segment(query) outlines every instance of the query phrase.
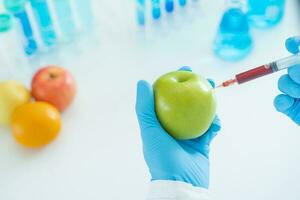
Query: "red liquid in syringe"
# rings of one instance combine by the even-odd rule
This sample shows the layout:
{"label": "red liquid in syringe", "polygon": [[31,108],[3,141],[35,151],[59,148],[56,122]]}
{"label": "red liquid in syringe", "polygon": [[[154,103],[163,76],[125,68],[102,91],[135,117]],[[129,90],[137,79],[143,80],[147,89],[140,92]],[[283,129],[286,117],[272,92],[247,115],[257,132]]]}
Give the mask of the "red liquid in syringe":
{"label": "red liquid in syringe", "polygon": [[266,75],[274,72],[273,68],[268,64],[266,64],[247,71],[236,75],[234,79],[231,79],[227,81],[223,82],[221,86],[223,87],[227,87],[236,83],[241,84],[252,80]]}

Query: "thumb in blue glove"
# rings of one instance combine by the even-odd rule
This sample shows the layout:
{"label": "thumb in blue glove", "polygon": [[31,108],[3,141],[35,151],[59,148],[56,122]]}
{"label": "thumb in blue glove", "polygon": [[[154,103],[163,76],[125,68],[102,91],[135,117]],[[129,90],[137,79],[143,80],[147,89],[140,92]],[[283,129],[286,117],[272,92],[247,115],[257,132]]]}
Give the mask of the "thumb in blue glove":
{"label": "thumb in blue glove", "polygon": [[[139,81],[137,85],[137,89],[136,112],[140,127],[143,146],[144,157],[149,169],[153,181],[154,180],[169,180],[186,182],[198,187],[208,188],[209,184],[209,147],[212,140],[220,129],[220,120],[216,117],[209,130],[202,136],[193,140],[179,141],[176,140],[172,137],[163,129],[158,120],[155,111],[153,90],[151,85],[150,85],[145,81]],[[185,67],[180,70],[192,71],[189,68]]]}
{"label": "thumb in blue glove", "polygon": [[[277,96],[274,101],[274,105],[277,110],[285,114],[293,120],[296,124],[300,125],[300,65],[295,65],[297,66],[293,66],[288,69],[288,74],[282,75],[278,82],[278,87],[281,92],[284,93]],[[291,53],[295,54],[299,53],[300,41],[300,37],[294,37],[286,40],[286,47]]]}

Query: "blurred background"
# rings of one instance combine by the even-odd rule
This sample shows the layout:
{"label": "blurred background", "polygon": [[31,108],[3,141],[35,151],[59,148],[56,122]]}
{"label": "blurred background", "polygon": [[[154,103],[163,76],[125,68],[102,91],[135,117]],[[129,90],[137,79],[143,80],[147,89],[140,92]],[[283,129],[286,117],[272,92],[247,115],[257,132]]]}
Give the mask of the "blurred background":
{"label": "blurred background", "polygon": [[[296,0],[276,1],[240,1],[200,0],[174,1],[174,5],[167,5],[164,1],[84,0],[52,0],[8,1],[2,0],[0,4],[0,13],[5,16],[0,17],[0,80],[16,79],[29,86],[32,75],[38,68],[51,64],[59,65],[71,71],[78,82],[78,94],[72,107],[63,114],[63,130],[55,142],[41,150],[28,150],[16,144],[7,127],[0,127],[0,199],[6,200],[95,199],[119,200],[124,199],[140,200],[146,197],[150,177],[143,158],[138,126],[134,111],[136,82],[142,78],[152,83],[162,74],[175,70],[182,66],[191,66],[196,73],[214,79],[217,83],[230,78],[236,73],[289,55],[284,46],[285,39],[300,34],[300,2]],[[222,130],[212,145],[211,160],[211,191],[216,200],[240,199],[247,200],[279,200],[283,199],[296,200],[300,199],[299,185],[300,171],[300,137],[299,128],[285,116],[277,112],[273,106],[273,100],[278,93],[277,80],[283,71],[246,84],[217,91],[218,113],[222,122]]]}

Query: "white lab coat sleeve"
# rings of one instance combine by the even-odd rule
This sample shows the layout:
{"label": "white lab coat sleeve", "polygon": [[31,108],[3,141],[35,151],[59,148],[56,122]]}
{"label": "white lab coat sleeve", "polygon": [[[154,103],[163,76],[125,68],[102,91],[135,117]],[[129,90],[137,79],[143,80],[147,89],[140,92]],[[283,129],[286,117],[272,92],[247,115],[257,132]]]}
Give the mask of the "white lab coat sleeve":
{"label": "white lab coat sleeve", "polygon": [[191,184],[186,183],[177,181],[173,181],[157,180],[158,181],[153,181],[150,183],[150,187],[149,196],[148,194],[147,200],[209,200],[209,191],[206,189],[201,188],[192,186]]}

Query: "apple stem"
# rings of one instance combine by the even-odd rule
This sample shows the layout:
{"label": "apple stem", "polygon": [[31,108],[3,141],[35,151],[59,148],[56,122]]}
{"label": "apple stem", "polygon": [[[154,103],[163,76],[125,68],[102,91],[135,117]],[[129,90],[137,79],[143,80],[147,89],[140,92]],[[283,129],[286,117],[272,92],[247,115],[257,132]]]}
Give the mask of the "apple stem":
{"label": "apple stem", "polygon": [[51,79],[54,79],[58,76],[56,74],[50,73],[49,75]]}

